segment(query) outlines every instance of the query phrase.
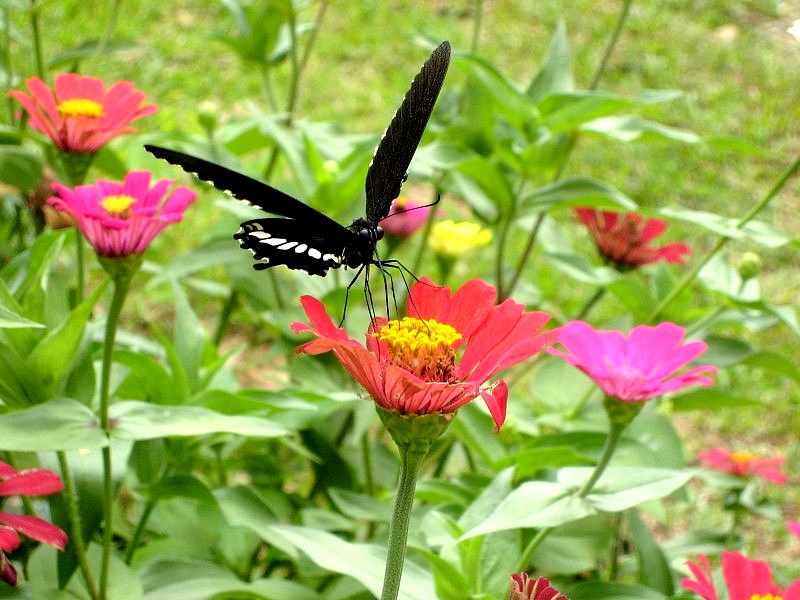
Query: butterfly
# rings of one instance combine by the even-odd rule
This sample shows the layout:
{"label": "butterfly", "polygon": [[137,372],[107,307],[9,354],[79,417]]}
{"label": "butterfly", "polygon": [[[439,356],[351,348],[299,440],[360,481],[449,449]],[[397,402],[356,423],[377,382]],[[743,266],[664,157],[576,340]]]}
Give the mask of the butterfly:
{"label": "butterfly", "polygon": [[259,218],[244,222],[234,237],[243,249],[249,250],[257,262],[253,266],[257,271],[282,264],[290,269],[303,270],[312,275],[325,276],[330,269],[337,269],[343,266],[359,270],[354,281],[363,269],[375,264],[383,271],[383,263],[378,256],[376,246],[384,233],[380,223],[388,214],[391,206],[407,177],[408,168],[433,110],[449,66],[451,50],[449,42],[443,41],[432,53],[412,82],[409,89],[377,146],[366,176],[366,217],[356,219],[348,226],[344,226],[299,200],[260,181],[211,162],[179,152],[147,144],[144,148],[155,156],[177,166],[246,203],[281,218]]}

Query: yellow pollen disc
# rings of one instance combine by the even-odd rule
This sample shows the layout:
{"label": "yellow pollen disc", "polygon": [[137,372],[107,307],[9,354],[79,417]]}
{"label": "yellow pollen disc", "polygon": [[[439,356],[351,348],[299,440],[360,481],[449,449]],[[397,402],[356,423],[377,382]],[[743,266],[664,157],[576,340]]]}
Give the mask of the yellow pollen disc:
{"label": "yellow pollen disc", "polygon": [[750,596],[750,600],[782,600],[782,596],[776,596],[772,594],[768,594],[764,595],[760,594],[754,594]]}
{"label": "yellow pollen disc", "polygon": [[103,116],[103,106],[99,103],[86,99],[70,99],[58,104],[57,109],[59,113],[66,117],[71,117],[84,116],[92,118],[99,118]]}
{"label": "yellow pollen disc", "polygon": [[120,218],[127,219],[131,215],[130,207],[136,200],[135,198],[127,195],[106,196],[101,202],[101,206],[106,210],[109,215]]}
{"label": "yellow pollen disc", "polygon": [[750,463],[755,458],[752,454],[744,452],[733,452],[730,456],[731,460],[735,463],[741,465],[745,465]]}
{"label": "yellow pollen disc", "polygon": [[387,345],[392,363],[402,367],[429,381],[450,381],[454,370],[456,356],[453,345],[464,337],[456,329],[449,325],[440,323],[435,320],[423,320],[411,317],[406,317],[400,320],[391,320],[371,335]]}

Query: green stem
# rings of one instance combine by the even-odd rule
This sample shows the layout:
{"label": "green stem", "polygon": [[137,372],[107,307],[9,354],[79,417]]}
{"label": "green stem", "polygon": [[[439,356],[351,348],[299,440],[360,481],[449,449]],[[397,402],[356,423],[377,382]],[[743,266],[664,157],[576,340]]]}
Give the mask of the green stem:
{"label": "green stem", "polygon": [[108,20],[98,43],[94,52],[95,57],[102,56],[108,43],[108,41],[114,33],[121,9],[122,4],[122,0],[114,0]]}
{"label": "green stem", "polygon": [[[694,280],[702,269],[732,238],[728,237],[721,237],[703,259],[697,262],[693,267],[684,277],[660,302],[645,321],[647,323],[654,323],[670,303],[682,293]],[[779,193],[791,177],[795,175],[800,166],[800,155],[789,166],[782,174],[767,194],[744,216],[736,223],[735,228],[740,229],[759,214]]]}
{"label": "green stem", "polygon": [[474,0],[473,7],[473,33],[469,51],[473,54],[477,52],[480,36],[480,32],[482,25],[482,12],[483,4],[482,0]]}
{"label": "green stem", "polygon": [[[591,491],[607,467],[614,452],[615,451],[625,427],[612,421],[610,428],[608,437],[606,439],[604,447],[592,474],[583,486],[574,495],[575,498],[581,499],[586,497]],[[519,563],[518,563],[516,571],[525,571],[528,567],[531,558],[534,552],[538,547],[549,535],[556,527],[548,527],[540,530],[534,537],[523,552]]]}
{"label": "green stem", "polygon": [[600,63],[590,84],[589,89],[596,90],[603,76],[609,60],[618,41],[628,17],[633,0],[625,0],[619,14],[613,30]]}
{"label": "green stem", "polygon": [[574,320],[583,320],[588,313],[591,309],[602,297],[605,294],[606,290],[604,287],[599,287],[587,301],[579,312],[576,316]]}
{"label": "green stem", "polygon": [[32,36],[32,42],[34,54],[36,74],[40,79],[45,80],[45,68],[42,49],[41,36],[39,25],[39,12],[36,6],[36,0],[31,0],[31,9],[30,13]]}
{"label": "green stem", "polygon": [[[113,277],[114,289],[112,299],[107,317],[103,353],[100,389],[100,404],[99,411],[101,428],[110,437],[111,427],[109,415],[110,380],[116,332],[120,314],[135,270],[119,272]],[[103,518],[104,524],[102,544],[102,557],[100,577],[100,598],[104,600],[107,596],[110,564],[113,535],[113,513],[114,491],[112,471],[111,444],[102,449],[103,471]]]}
{"label": "green stem", "polygon": [[89,564],[88,558],[78,506],[77,492],[65,451],[58,451],[57,456],[59,461],[62,479],[64,486],[64,494],[71,533],[70,540],[82,575],[88,592],[92,600],[99,600],[98,592]]}
{"label": "green stem", "polygon": [[544,219],[544,214],[540,214],[535,221],[527,240],[525,247],[509,282],[507,288],[504,292],[503,296],[499,298],[500,301],[504,300],[512,294],[525,267],[529,259],[540,229]]}
{"label": "green stem", "polygon": [[76,306],[83,301],[85,292],[85,243],[83,235],[76,224],[74,228],[76,256],[76,293],[75,304]]}
{"label": "green stem", "polygon": [[516,215],[516,200],[514,203],[500,226],[498,233],[496,265],[495,264],[496,271],[495,277],[496,279],[497,299],[498,303],[510,295],[510,290],[505,289],[503,273],[504,257],[504,253],[513,221]]}
{"label": "green stem", "polygon": [[401,460],[398,491],[389,528],[388,552],[381,600],[395,600],[398,596],[406,549],[410,519],[417,479],[422,463],[427,452],[414,451],[405,446],[400,446]]}
{"label": "green stem", "polygon": [[[428,248],[428,244],[432,230],[433,225],[437,218],[436,211],[436,204],[431,209],[426,220],[424,228],[420,237],[419,244],[416,256],[412,264],[412,273],[416,274],[419,273],[422,263],[426,255]],[[438,198],[442,192],[438,186],[435,191]]]}
{"label": "green stem", "polygon": [[238,304],[239,300],[239,293],[234,289],[231,290],[223,305],[219,320],[213,339],[215,347],[219,347],[230,320],[231,315]]}
{"label": "green stem", "polygon": [[146,525],[152,512],[156,505],[155,501],[149,500],[145,506],[136,528],[127,548],[124,560],[127,565],[131,564],[133,556],[137,548],[146,528]]}

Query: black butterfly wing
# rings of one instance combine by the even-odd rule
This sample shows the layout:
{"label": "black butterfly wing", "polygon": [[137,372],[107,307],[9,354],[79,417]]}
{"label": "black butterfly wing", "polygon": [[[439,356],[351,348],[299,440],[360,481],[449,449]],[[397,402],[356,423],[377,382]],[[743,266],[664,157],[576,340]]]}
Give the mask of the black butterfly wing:
{"label": "black butterfly wing", "polygon": [[345,247],[353,242],[356,235],[343,227],[333,231],[327,227],[317,227],[315,223],[303,222],[292,219],[276,218],[261,218],[242,223],[241,228],[233,237],[238,240],[241,247],[250,251],[258,262],[253,267],[259,270],[279,265],[286,265],[289,269],[304,270],[312,275],[325,276],[330,268],[340,268]]}
{"label": "black butterfly wing", "polygon": [[185,171],[211,184],[216,188],[250,205],[269,213],[314,224],[317,229],[329,228],[334,232],[345,228],[329,217],[287,194],[265,183],[217,164],[180,152],[152,145],[144,145],[145,149],[155,156],[181,168]]}
{"label": "black butterfly wing", "polygon": [[436,48],[415,77],[399,108],[394,115],[375,152],[367,174],[366,183],[366,218],[371,225],[376,226],[388,213],[392,202],[398,195],[407,175],[408,168],[430,117],[448,69],[451,51],[449,42],[445,41]]}

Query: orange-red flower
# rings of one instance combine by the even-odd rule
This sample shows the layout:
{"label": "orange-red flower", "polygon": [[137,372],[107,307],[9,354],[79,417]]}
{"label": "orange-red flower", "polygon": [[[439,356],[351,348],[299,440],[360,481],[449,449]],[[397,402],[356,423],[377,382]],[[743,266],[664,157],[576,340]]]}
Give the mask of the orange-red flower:
{"label": "orange-red flower", "polygon": [[[67,542],[67,535],[58,527],[38,517],[0,512],[0,574],[0,578],[14,586],[17,578],[15,569],[7,559],[6,554],[14,551],[21,544],[20,534],[63,550]],[[0,496],[20,495],[31,496],[42,496],[51,494],[62,490],[64,486],[58,476],[51,471],[43,469],[34,469],[18,471],[4,462],[0,462]]]}
{"label": "orange-red flower", "polygon": [[319,300],[305,295],[301,300],[311,324],[296,322],[291,326],[295,332],[310,331],[318,338],[300,346],[297,351],[315,355],[330,351],[381,407],[404,414],[451,413],[479,396],[485,401],[498,429],[505,419],[508,390],[502,379],[487,385],[500,371],[533,356],[556,338],[554,332],[538,333],[551,316],[542,312],[524,312],[524,306],[510,300],[494,306],[495,289],[481,280],[471,280],[455,292],[424,279],[412,286],[409,303],[409,316],[404,319],[389,321],[381,317],[375,319],[368,330],[365,345],[351,339],[343,329],[335,326]]}
{"label": "orange-red flower", "polygon": [[718,447],[710,450],[698,452],[698,459],[709,468],[742,477],[757,476],[774,483],[781,484],[786,482],[786,476],[780,469],[786,459],[781,456],[762,458],[746,452],[732,452],[722,448]]}
{"label": "orange-red flower", "polygon": [[618,267],[637,267],[662,260],[670,263],[682,264],[691,249],[683,243],[670,243],[656,248],[648,244],[667,229],[667,222],[657,219],[646,219],[636,213],[622,214],[585,208],[576,208],[575,212],[581,222],[586,226],[600,253],[605,259]]}
{"label": "orange-red flower", "polygon": [[[783,592],[773,581],[769,565],[763,561],[750,559],[737,552],[722,552],[722,569],[729,600],[789,600],[800,600],[800,580],[796,580]],[[694,578],[683,578],[680,583],[684,588],[694,592],[706,600],[718,600],[710,565],[706,557],[702,553],[698,556],[699,564],[689,561],[687,565]]]}
{"label": "orange-red flower", "polygon": [[53,91],[41,79],[34,77],[26,81],[30,94],[17,90],[10,91],[8,95],[18,100],[29,114],[31,127],[47,135],[54,143],[67,152],[76,153],[94,153],[116,136],[136,132],[129,124],[135,120],[156,112],[156,104],[145,104],[145,94],[135,89],[132,83],[125,81],[116,82],[107,89],[104,82],[99,78],[69,73],[61,73],[56,76]]}
{"label": "orange-red flower", "polygon": [[551,582],[547,578],[543,577],[532,578],[525,573],[516,573],[511,575],[511,586],[509,591],[508,600],[569,600],[567,597],[551,586]]}

